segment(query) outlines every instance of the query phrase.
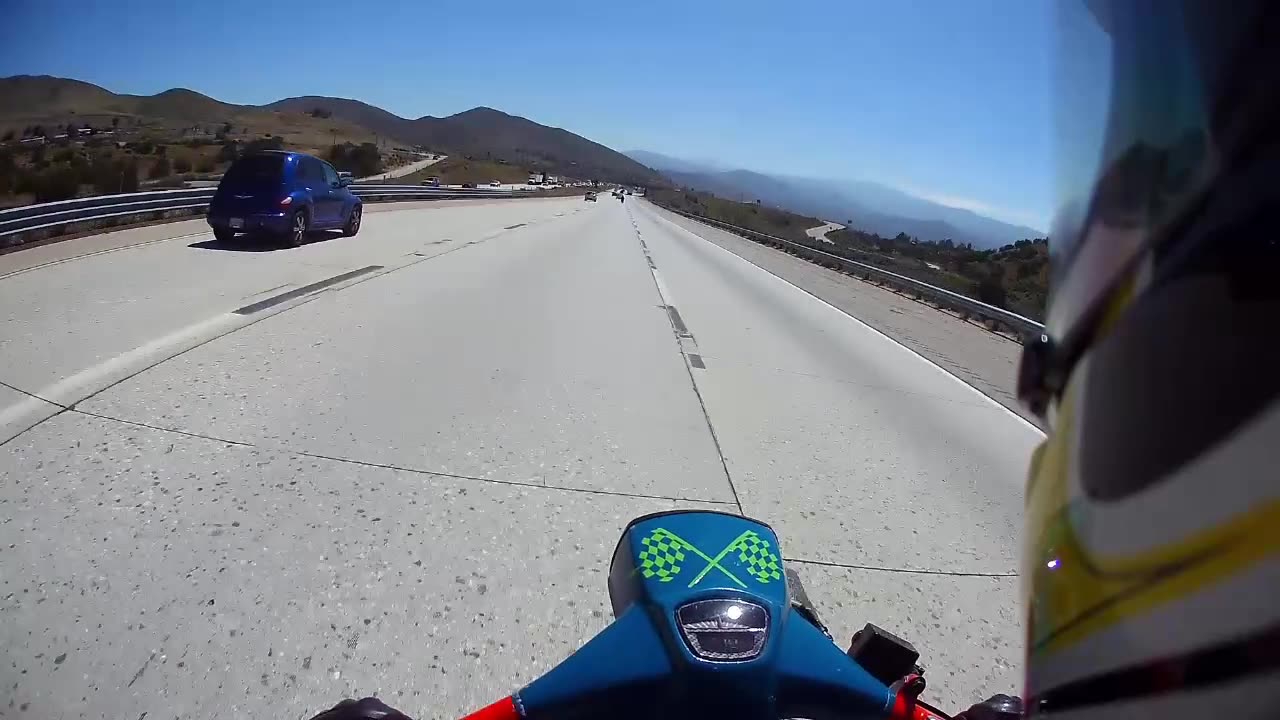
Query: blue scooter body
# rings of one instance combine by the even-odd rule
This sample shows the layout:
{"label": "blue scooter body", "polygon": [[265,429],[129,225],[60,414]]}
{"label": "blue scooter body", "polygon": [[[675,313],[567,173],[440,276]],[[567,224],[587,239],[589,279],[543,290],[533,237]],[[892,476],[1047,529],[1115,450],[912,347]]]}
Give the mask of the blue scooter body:
{"label": "blue scooter body", "polygon": [[608,584],[615,622],[547,674],[513,696],[521,716],[532,719],[730,717],[740,720],[792,717],[827,718],[887,717],[893,707],[894,693],[836,647],[823,631],[794,610],[777,538],[769,525],[736,515],[705,511],[677,511],[639,517],[627,526],[612,559]]}

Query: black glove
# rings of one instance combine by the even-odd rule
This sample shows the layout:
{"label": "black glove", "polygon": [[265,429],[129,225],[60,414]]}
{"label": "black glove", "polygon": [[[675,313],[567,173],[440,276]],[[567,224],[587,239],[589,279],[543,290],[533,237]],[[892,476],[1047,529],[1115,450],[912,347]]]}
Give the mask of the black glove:
{"label": "black glove", "polygon": [[1024,709],[1023,700],[1019,697],[1000,694],[996,694],[984,701],[973,705],[969,709],[954,716],[952,720],[1016,720],[1022,717]]}
{"label": "black glove", "polygon": [[357,700],[348,698],[343,700],[333,707],[314,716],[311,720],[412,720],[407,715],[387,705],[378,699],[371,696]]}

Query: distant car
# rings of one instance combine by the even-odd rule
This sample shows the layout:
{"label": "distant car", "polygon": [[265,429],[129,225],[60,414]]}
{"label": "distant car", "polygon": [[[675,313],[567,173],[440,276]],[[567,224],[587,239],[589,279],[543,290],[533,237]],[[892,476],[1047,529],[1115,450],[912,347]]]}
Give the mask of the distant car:
{"label": "distant car", "polygon": [[460,186],[465,189],[474,189],[476,188],[476,184],[474,183],[464,183]]}
{"label": "distant car", "polygon": [[340,228],[345,236],[354,236],[359,232],[362,216],[362,201],[351,192],[352,178],[342,178],[332,165],[313,156],[302,153],[281,151],[258,151],[246,155],[235,161],[224,175],[209,205],[207,220],[218,241],[230,241],[237,233],[264,234],[278,238],[291,247],[301,246],[310,231]]}
{"label": "distant car", "polygon": [[598,200],[597,193],[593,192],[586,192],[584,200],[589,201],[595,202]]}
{"label": "distant car", "polygon": [[502,183],[499,181],[495,180],[488,183],[492,187],[501,187]]}
{"label": "distant car", "polygon": [[432,187],[440,187],[440,178],[435,176],[431,176],[422,181],[421,185]]}

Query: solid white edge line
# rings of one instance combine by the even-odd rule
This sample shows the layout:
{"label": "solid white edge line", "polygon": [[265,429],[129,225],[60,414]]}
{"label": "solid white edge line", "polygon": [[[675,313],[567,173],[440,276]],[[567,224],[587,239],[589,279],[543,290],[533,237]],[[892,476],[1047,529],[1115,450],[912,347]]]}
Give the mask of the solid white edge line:
{"label": "solid white edge line", "polygon": [[842,316],[856,323],[905,350],[936,370],[975,394],[994,407],[1002,411],[1041,437],[1047,437],[1045,432],[1018,414],[920,353],[845,311],[833,305],[807,290],[734,253],[654,212],[653,217],[690,236],[707,243],[728,255],[808,297]]}

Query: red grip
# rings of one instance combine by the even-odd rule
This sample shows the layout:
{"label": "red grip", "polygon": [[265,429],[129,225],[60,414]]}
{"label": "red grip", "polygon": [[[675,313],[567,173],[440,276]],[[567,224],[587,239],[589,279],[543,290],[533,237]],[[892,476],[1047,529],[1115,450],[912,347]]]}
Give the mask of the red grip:
{"label": "red grip", "polygon": [[462,720],[520,720],[521,716],[512,697],[507,697],[493,703],[464,717]]}
{"label": "red grip", "polygon": [[899,691],[895,699],[893,708],[890,716],[891,720],[947,720],[946,716],[934,711],[923,704],[916,701],[915,697],[907,693]]}

